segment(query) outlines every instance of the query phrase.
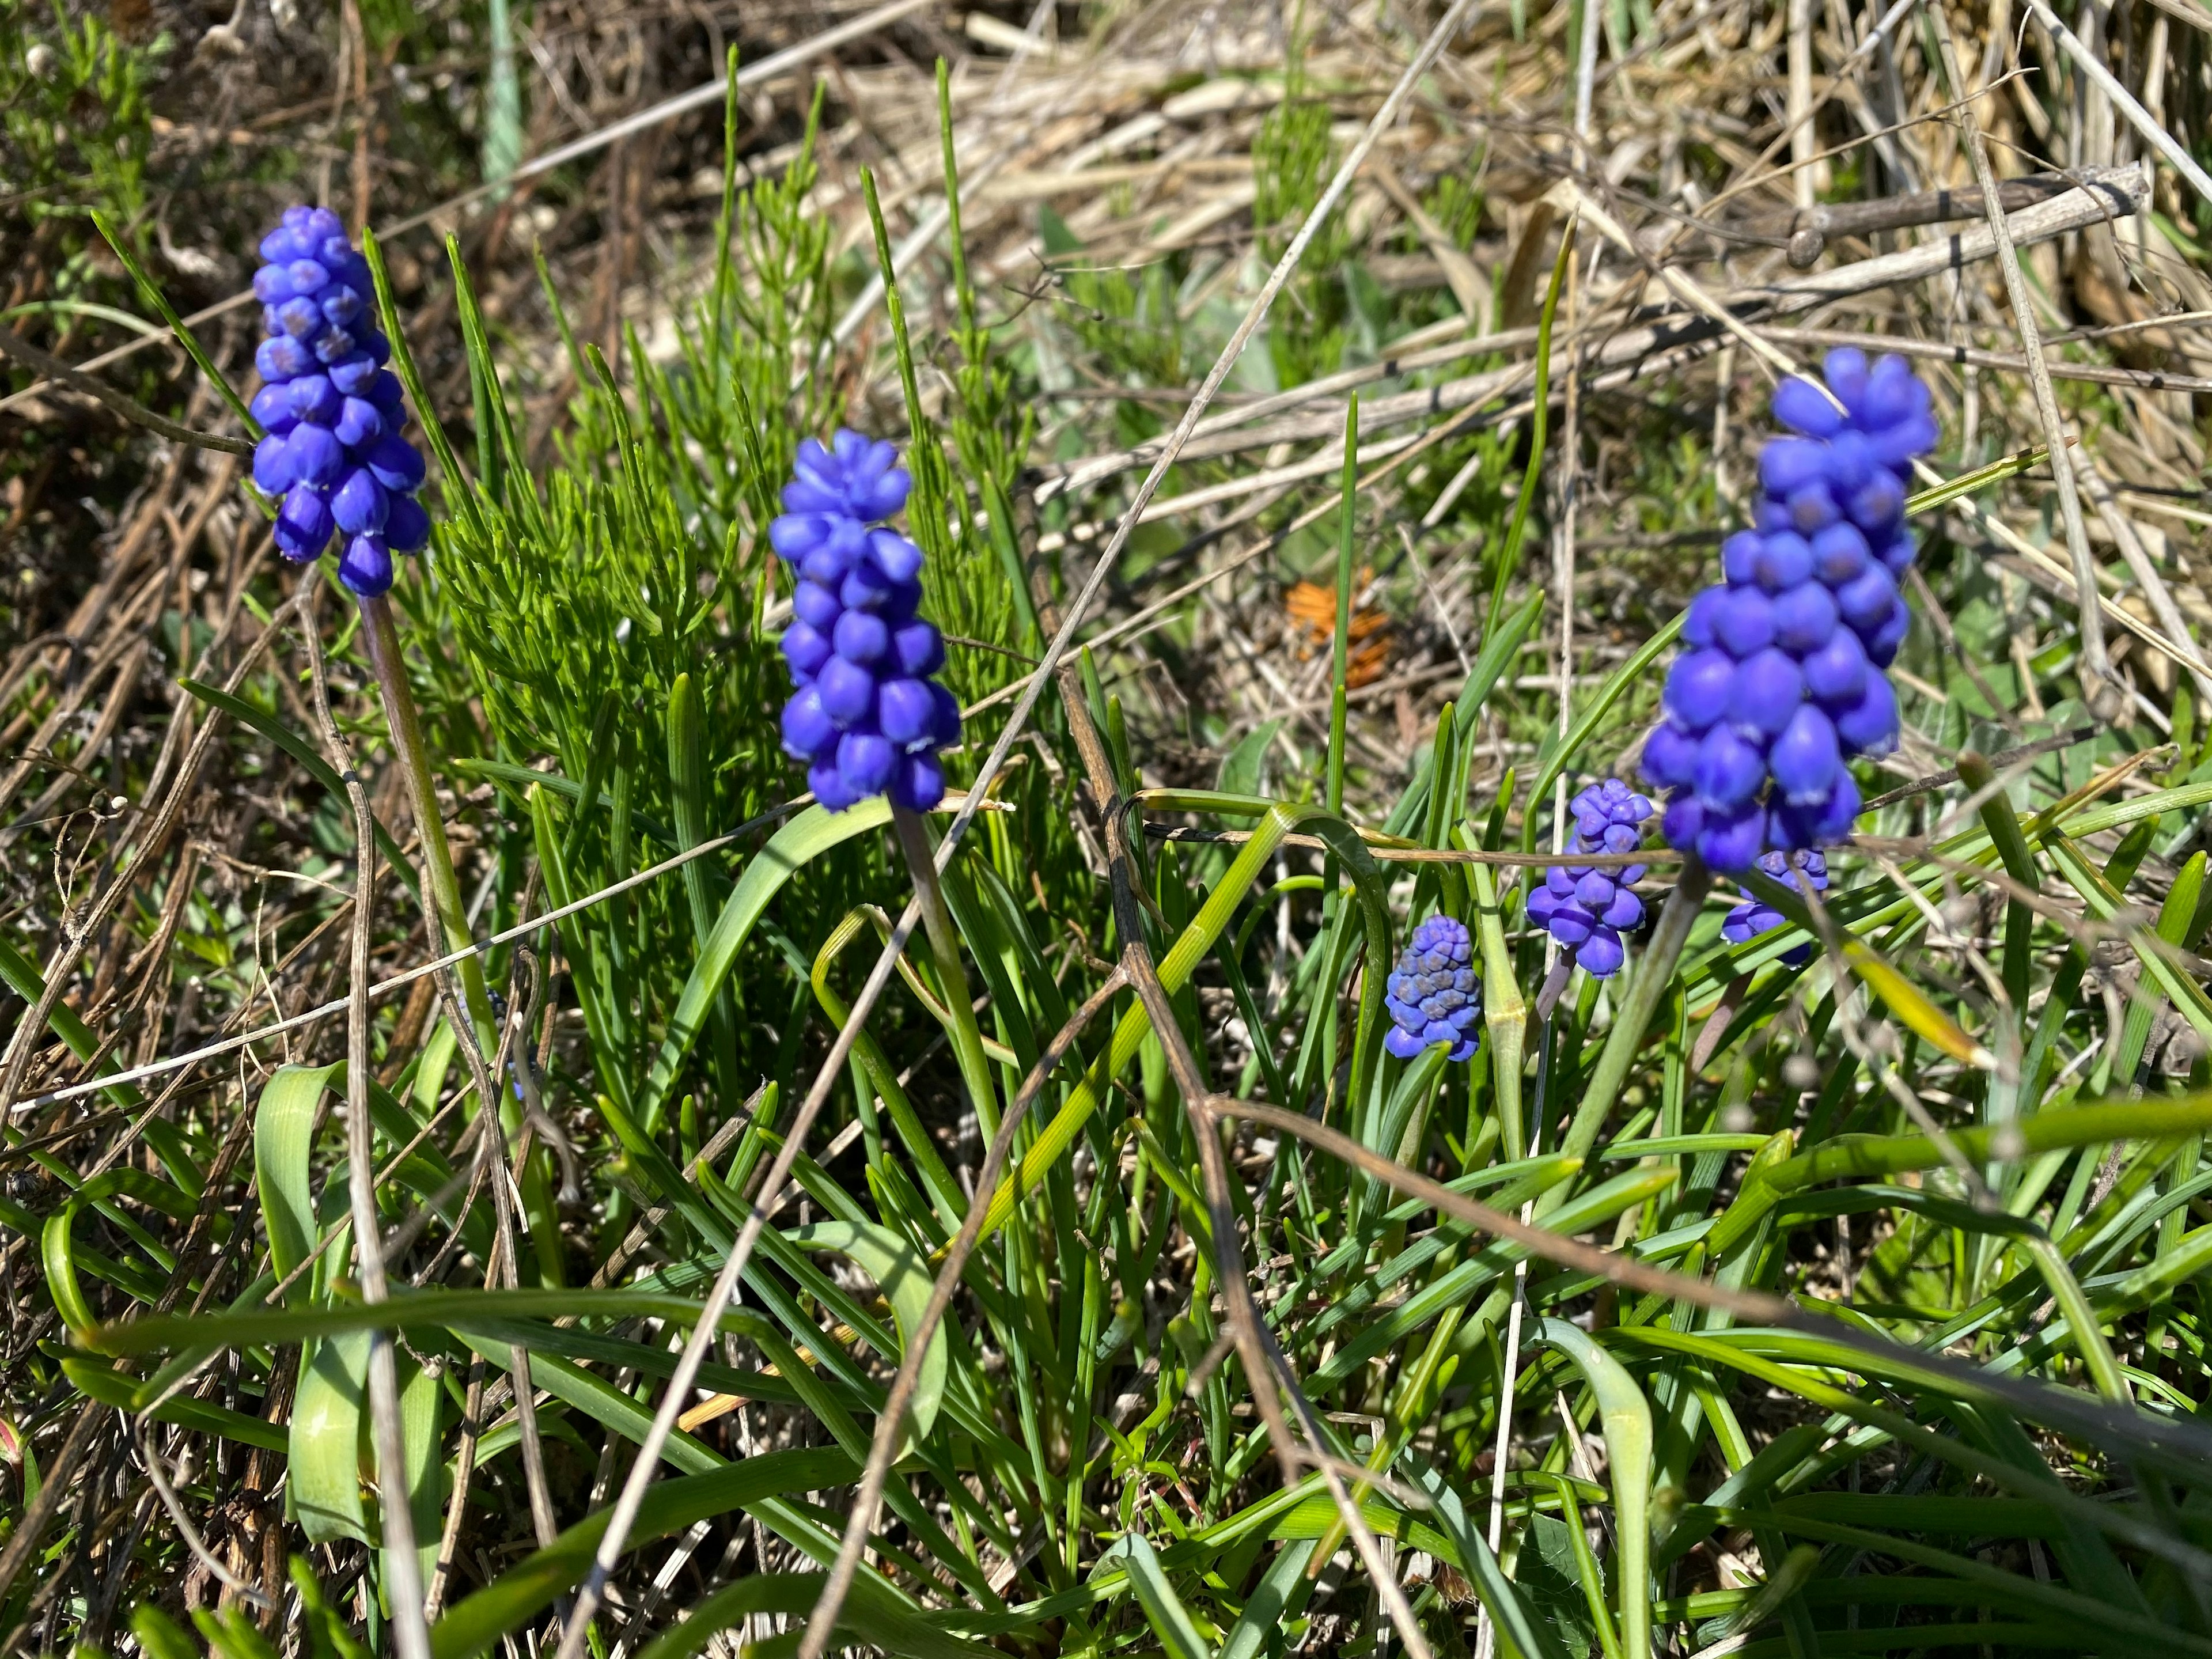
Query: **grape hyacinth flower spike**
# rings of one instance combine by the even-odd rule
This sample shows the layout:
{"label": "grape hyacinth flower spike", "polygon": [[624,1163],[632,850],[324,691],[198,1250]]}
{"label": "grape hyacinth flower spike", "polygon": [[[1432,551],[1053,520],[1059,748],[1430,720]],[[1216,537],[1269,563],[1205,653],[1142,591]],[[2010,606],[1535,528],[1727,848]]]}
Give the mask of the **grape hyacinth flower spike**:
{"label": "grape hyacinth flower spike", "polygon": [[1473,945],[1468,928],[1456,919],[1439,913],[1419,922],[1387,981],[1386,1010],[1393,1024],[1384,1036],[1384,1048],[1401,1059],[1412,1060],[1433,1046],[1449,1045],[1448,1060],[1465,1061],[1480,1048],[1483,987],[1473,966]]}
{"label": "grape hyacinth flower spike", "polygon": [[781,642],[796,689],[781,714],[785,751],[808,764],[808,783],[823,807],[835,813],[885,793],[900,809],[926,812],[942,800],[945,784],[938,751],[959,739],[962,721],[957,701],[935,677],[945,664],[944,641],[936,626],[919,616],[922,553],[911,539],[884,524],[904,507],[912,483],[890,444],[840,429],[828,447],[811,437],[799,445],[793,480],[781,493],[786,513],[770,524],[770,540],[794,571],[793,619]]}
{"label": "grape hyacinth flower spike", "polygon": [[[1619,971],[1626,958],[1621,934],[1642,925],[1645,908],[1632,885],[1646,872],[1644,864],[1623,866],[1553,866],[1527,901],[1528,920],[1542,927],[1594,977],[1604,980]],[[1571,803],[1577,825],[1570,852],[1623,854],[1635,852],[1642,839],[1644,824],[1655,812],[1652,803],[1616,777],[1583,790]]]}
{"label": "grape hyacinth flower spike", "polygon": [[430,520],[416,497],[426,472],[421,453],[401,435],[407,418],[400,382],[387,368],[391,343],[372,322],[372,283],[367,261],[353,249],[337,216],[325,208],[295,206],[262,241],[254,289],[262,304],[265,333],[254,358],[264,385],[251,401],[252,412],[267,433],[255,449],[252,472],[260,490],[281,502],[273,535],[285,557],[301,563],[320,556],[335,535],[341,538],[339,578],[356,596],[373,599],[388,591],[393,580],[392,554],[416,551],[428,543]]}
{"label": "grape hyacinth flower spike", "polygon": [[1807,849],[1844,840],[1861,807],[1848,761],[1887,753],[1898,741],[1899,710],[1887,673],[1911,622],[1900,586],[1917,550],[1904,514],[1912,459],[1933,447],[1937,434],[1927,387],[1894,356],[1869,363],[1863,353],[1843,348],[1825,359],[1825,388],[1801,376],[1784,381],[1772,400],[1776,419],[1797,435],[1776,438],[1763,447],[1754,526],[1730,537],[1722,546],[1723,580],[1692,599],[1663,694],[1665,717],[1645,742],[1641,769],[1650,782],[1672,791],[1662,823],[1668,842],[1718,872],[1742,872],[1765,852]]}
{"label": "grape hyacinth flower spike", "polygon": [[[1787,854],[1776,851],[1761,855],[1756,866],[1763,872],[1796,891],[1796,879],[1790,866],[1802,869],[1814,891],[1825,891],[1830,884],[1825,858],[1817,849]],[[1723,922],[1722,936],[1732,944],[1742,944],[1784,924],[1786,918],[1764,901],[1754,896],[1730,911]],[[1791,967],[1802,966],[1811,957],[1811,946],[1804,944],[1784,953],[1781,960]]]}

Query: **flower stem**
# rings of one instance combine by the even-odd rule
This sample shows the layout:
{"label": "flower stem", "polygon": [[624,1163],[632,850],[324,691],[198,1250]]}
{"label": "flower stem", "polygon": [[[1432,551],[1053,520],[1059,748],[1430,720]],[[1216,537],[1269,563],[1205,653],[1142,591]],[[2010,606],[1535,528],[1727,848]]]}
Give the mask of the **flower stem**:
{"label": "flower stem", "polygon": [[[414,701],[388,598],[359,598],[371,664],[380,685],[390,733],[405,778],[422,845],[422,893],[433,933],[443,939],[444,954],[467,951],[454,965],[455,978],[477,1054],[488,1060],[501,1052],[500,1029],[488,993],[482,957],[476,951],[428,760],[419,712]],[[541,1272],[549,1285],[562,1281],[560,1231],[544,1152],[539,1149],[515,1170]],[[502,1133],[512,1139],[522,1127],[521,1104],[502,1082],[493,1102]],[[520,1047],[507,1072],[535,1107],[539,1103],[526,1050]]]}
{"label": "flower stem", "polygon": [[[420,715],[412,695],[388,598],[380,595],[359,599],[370,662],[379,684],[390,733],[407,783],[422,846],[424,898],[447,953],[466,950],[473,942],[427,757]],[[471,953],[455,964],[466,1008],[483,1054],[495,1052],[498,1038],[480,956]]]}
{"label": "flower stem", "polygon": [[1693,855],[1686,858],[1678,884],[1666,902],[1650,945],[1638,963],[1631,990],[1616,1017],[1559,1152],[1562,1156],[1582,1158],[1588,1156],[1624,1082],[1669,982],[1710,884],[1710,875],[1702,861]]}
{"label": "flower stem", "polygon": [[933,849],[921,817],[894,804],[891,821],[914,880],[937,972],[939,988],[951,1018],[951,1041],[984,1139],[988,1141],[997,1135],[998,1114],[988,1059],[960,954],[959,941],[945,903]]}

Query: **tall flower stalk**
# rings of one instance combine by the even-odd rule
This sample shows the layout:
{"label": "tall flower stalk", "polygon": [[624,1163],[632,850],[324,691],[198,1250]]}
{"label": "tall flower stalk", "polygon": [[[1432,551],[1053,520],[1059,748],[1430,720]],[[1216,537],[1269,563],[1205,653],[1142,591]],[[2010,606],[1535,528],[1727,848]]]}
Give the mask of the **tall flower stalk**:
{"label": "tall flower stalk", "polygon": [[795,687],[781,715],[783,747],[807,766],[808,784],[823,809],[841,812],[878,796],[888,796],[897,838],[914,879],[952,1029],[954,1049],[987,1137],[996,1127],[988,1071],[927,831],[919,816],[941,802],[946,786],[939,752],[961,736],[958,703],[936,677],[945,664],[944,639],[934,624],[921,615],[922,551],[911,538],[888,523],[905,507],[913,482],[890,444],[842,428],[827,446],[811,436],[802,442],[769,538],[793,575],[793,619],[780,643]]}

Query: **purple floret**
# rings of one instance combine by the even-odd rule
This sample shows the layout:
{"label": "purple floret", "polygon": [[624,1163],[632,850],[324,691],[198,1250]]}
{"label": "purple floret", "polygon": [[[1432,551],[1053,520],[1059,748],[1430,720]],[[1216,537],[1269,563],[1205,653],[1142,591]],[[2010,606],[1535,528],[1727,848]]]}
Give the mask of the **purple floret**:
{"label": "purple floret", "polygon": [[415,497],[425,477],[421,453],[399,434],[406,416],[398,380],[378,367],[389,356],[390,342],[374,327],[368,297],[373,289],[367,263],[349,244],[342,222],[327,208],[290,207],[258,248],[264,263],[254,278],[267,334],[256,353],[256,366],[265,383],[250,405],[270,434],[255,450],[253,472],[258,488],[283,502],[273,535],[284,556],[301,562],[317,557],[340,538],[338,575],[348,588],[366,599],[386,592],[394,580],[393,554],[416,551],[428,543],[430,521]]}
{"label": "purple floret", "polygon": [[1937,435],[1929,391],[1896,356],[1869,362],[1863,353],[1847,348],[1828,354],[1823,386],[1794,376],[1776,392],[1775,418],[1797,435],[1775,438],[1763,448],[1753,528],[1731,535],[1723,547],[1723,580],[1692,599],[1681,631],[1686,646],[1664,683],[1662,722],[1645,742],[1642,770],[1652,784],[1671,791],[1662,824],[1668,842],[1723,873],[1741,871],[1765,853],[1830,845],[1848,836],[1861,802],[1848,763],[1889,752],[1900,732],[1898,705],[1886,673],[1911,623],[1900,587],[1915,553],[1903,515],[1912,459],[1933,447]]}
{"label": "purple floret", "polygon": [[786,753],[807,764],[809,786],[824,808],[836,812],[883,793],[908,811],[930,811],[942,799],[946,784],[938,751],[958,741],[962,725],[957,700],[933,677],[944,665],[944,641],[934,625],[920,617],[921,552],[908,538],[880,523],[902,509],[912,485],[891,445],[842,429],[827,447],[810,437],[800,444],[793,481],[781,494],[787,511],[769,526],[770,544],[793,568],[793,618],[781,641],[796,689],[782,712],[781,733]]}
{"label": "purple floret", "polygon": [[1439,913],[1418,924],[1388,979],[1385,1006],[1392,1023],[1383,1037],[1385,1048],[1401,1059],[1412,1060],[1434,1046],[1449,1045],[1448,1060],[1465,1061],[1480,1048],[1483,987],[1473,966],[1473,944],[1467,927],[1455,918]]}

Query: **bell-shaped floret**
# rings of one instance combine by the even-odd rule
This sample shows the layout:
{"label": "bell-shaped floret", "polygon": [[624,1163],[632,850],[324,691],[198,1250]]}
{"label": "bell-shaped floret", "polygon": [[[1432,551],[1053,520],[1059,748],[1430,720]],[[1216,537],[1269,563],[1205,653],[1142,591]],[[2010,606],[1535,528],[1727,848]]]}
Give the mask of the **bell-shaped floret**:
{"label": "bell-shaped floret", "polygon": [[1760,750],[1725,725],[1716,725],[1702,740],[1694,775],[1697,796],[1711,808],[1732,808],[1750,803],[1765,778],[1765,760]]}
{"label": "bell-shaped floret", "polygon": [[1736,673],[1736,664],[1722,650],[1711,649],[1689,653],[1677,659],[1669,672],[1664,691],[1664,703],[1674,720],[1689,732],[1702,733],[1726,714]]}
{"label": "bell-shaped floret", "polygon": [[1826,799],[1842,768],[1842,757],[1836,730],[1829,717],[1813,704],[1801,704],[1768,750],[1768,765],[1775,783],[1785,799],[1792,804],[1808,805]]}
{"label": "bell-shaped floret", "polygon": [[1796,661],[1784,652],[1769,647],[1738,666],[1731,692],[1729,722],[1737,732],[1757,742],[1771,738],[1783,729],[1804,699],[1804,679]]}
{"label": "bell-shaped floret", "polygon": [[833,653],[823,663],[816,678],[825,711],[843,728],[849,729],[873,715],[878,686],[874,676],[866,669]]}
{"label": "bell-shaped floret", "polygon": [[331,513],[339,530],[350,536],[362,536],[382,531],[387,517],[388,494],[367,468],[356,468],[346,476],[335,489],[331,502]]}
{"label": "bell-shaped floret", "polygon": [[1834,716],[1838,737],[1855,753],[1875,757],[1885,755],[1896,746],[1900,727],[1900,716],[1895,696],[1887,678],[1879,672],[1869,673],[1858,702]]}
{"label": "bell-shaped floret", "polygon": [[341,554],[337,569],[338,577],[349,591],[362,598],[374,598],[390,590],[394,579],[394,567],[391,553],[380,535],[363,534],[352,537]]}

